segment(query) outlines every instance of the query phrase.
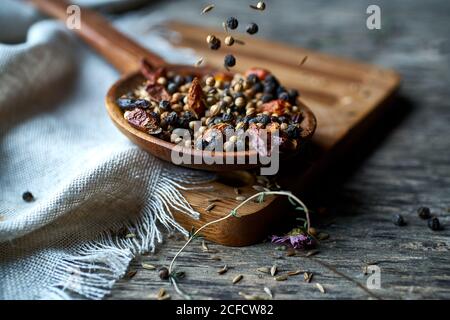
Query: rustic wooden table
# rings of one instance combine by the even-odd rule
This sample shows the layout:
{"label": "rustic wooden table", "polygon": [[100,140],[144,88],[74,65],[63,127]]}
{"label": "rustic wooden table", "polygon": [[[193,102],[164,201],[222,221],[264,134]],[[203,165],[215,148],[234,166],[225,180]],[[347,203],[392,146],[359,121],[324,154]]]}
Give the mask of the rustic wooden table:
{"label": "rustic wooden table", "polygon": [[[240,299],[239,291],[251,294],[263,294],[265,285],[273,290],[276,299],[429,299],[450,298],[450,218],[450,73],[449,62],[450,42],[448,37],[450,4],[447,0],[423,1],[376,1],[382,10],[382,30],[372,32],[366,28],[366,9],[371,1],[310,1],[284,0],[280,1],[267,1],[270,12],[260,17],[254,15],[250,18],[264,27],[262,34],[266,37],[333,54],[345,56],[396,69],[403,76],[403,85],[399,96],[395,102],[397,111],[389,116],[376,128],[367,143],[348,155],[348,161],[338,165],[338,174],[328,175],[310,195],[301,195],[310,205],[329,208],[314,222],[331,237],[319,245],[320,254],[307,257],[301,252],[291,258],[268,243],[243,248],[232,248],[208,244],[216,253],[202,253],[200,241],[195,241],[179,259],[177,268],[186,272],[186,278],[180,282],[183,290],[200,299]],[[118,281],[108,299],[152,299],[160,287],[166,288],[173,298],[180,298],[168,283],[160,280],[157,272],[143,269],[141,262],[165,266],[183,244],[183,240],[169,239],[155,254],[141,257],[132,263],[129,270],[137,270],[135,277]],[[142,9],[138,14],[157,11],[163,16],[218,27],[221,23],[214,14],[200,18],[198,13],[204,1],[161,1]],[[302,274],[279,283],[267,275],[259,274],[255,268],[277,264],[280,271],[304,269],[314,273],[312,283],[304,283]],[[420,206],[428,206],[446,228],[442,231],[432,232],[417,216],[416,210]],[[229,15],[236,14],[243,20],[250,20],[249,11],[243,1],[229,0],[220,3],[222,12]],[[376,264],[381,270],[381,290],[367,290],[366,285],[368,275],[364,275],[363,268],[367,263]],[[391,221],[395,214],[403,214],[408,226],[399,228]],[[244,277],[240,284],[232,285],[232,277],[242,273]],[[217,272],[225,263],[231,268],[226,274],[218,276]],[[323,285],[327,293],[321,293],[316,286],[317,282]],[[221,257],[221,261],[213,260],[213,256]]]}

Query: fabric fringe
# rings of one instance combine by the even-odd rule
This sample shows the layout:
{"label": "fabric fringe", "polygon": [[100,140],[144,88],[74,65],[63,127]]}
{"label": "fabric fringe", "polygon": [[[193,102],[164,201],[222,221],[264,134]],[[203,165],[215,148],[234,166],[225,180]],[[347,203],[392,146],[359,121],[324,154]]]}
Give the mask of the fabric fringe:
{"label": "fabric fringe", "polygon": [[196,184],[209,182],[215,179],[214,175],[203,172],[190,171],[171,167],[162,169],[157,188],[148,188],[153,193],[148,196],[141,215],[137,220],[119,225],[117,229],[125,227],[129,230],[133,230],[135,237],[129,238],[120,237],[117,232],[107,231],[101,234],[97,240],[89,242],[75,249],[73,255],[67,255],[57,266],[53,275],[54,284],[44,290],[39,297],[43,299],[72,299],[71,291],[90,299],[101,299],[110,292],[115,282],[125,275],[130,263],[135,256],[149,252],[154,253],[157,244],[162,243],[163,237],[160,226],[164,227],[169,233],[180,232],[187,237],[189,232],[176,222],[171,211],[176,210],[196,219],[200,218],[199,213],[194,210],[184,197],[179,190],[206,189]]}

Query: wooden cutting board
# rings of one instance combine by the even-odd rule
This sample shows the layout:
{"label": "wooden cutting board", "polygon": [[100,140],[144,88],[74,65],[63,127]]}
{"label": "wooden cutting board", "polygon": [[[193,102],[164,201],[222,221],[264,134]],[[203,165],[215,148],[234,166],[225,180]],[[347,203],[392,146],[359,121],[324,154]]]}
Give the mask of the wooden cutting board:
{"label": "wooden cutting board", "polygon": [[[286,87],[300,90],[302,101],[312,109],[318,119],[318,126],[308,153],[299,156],[287,163],[282,163],[280,172],[276,178],[282,189],[300,193],[331,164],[350,152],[355,142],[362,139],[387,108],[396,106],[388,103],[399,87],[400,81],[399,75],[394,71],[346,59],[340,58],[253,37],[236,36],[246,44],[223,48],[218,51],[209,50],[205,39],[208,34],[214,34],[224,40],[224,33],[219,31],[172,21],[166,26],[177,33],[169,39],[175,46],[192,48],[208,64],[219,68],[223,67],[223,58],[226,52],[234,54],[238,62],[234,70],[242,72],[251,67],[263,67],[272,71]],[[284,216],[282,202],[274,197],[269,197],[262,203],[249,203],[238,212],[239,218],[234,217],[204,229],[200,234],[207,239],[227,246],[242,246],[254,244],[270,234],[271,227]],[[196,229],[210,221],[227,215],[239,202],[235,200],[236,196],[234,185],[239,182],[242,195],[247,197],[258,192],[253,187],[255,177],[247,172],[232,172],[222,179],[228,183],[217,182],[211,183],[214,191],[188,191],[182,192],[194,209],[201,213],[201,220],[193,220],[175,211],[175,217],[187,230]],[[209,199],[218,197],[223,198],[210,213],[205,211]],[[309,57],[301,68],[299,64],[305,56]]]}

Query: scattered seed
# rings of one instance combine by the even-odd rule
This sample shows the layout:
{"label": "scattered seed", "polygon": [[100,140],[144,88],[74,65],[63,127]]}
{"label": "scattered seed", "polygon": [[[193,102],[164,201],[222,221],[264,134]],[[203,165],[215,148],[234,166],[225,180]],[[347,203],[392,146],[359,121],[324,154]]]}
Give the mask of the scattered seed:
{"label": "scattered seed", "polygon": [[270,272],[271,276],[275,276],[278,270],[276,265],[273,265],[270,270]]}
{"label": "scattered seed", "polygon": [[196,61],[195,66],[198,67],[202,64],[204,60],[203,57],[201,57]]}
{"label": "scattered seed", "polygon": [[325,293],[325,289],[324,288],[320,283],[316,283],[316,287],[318,288],[320,292],[324,294]]}
{"label": "scattered seed", "polygon": [[234,38],[235,43],[239,44],[240,45],[245,45],[245,42],[243,40],[235,39]]}
{"label": "scattered seed", "polygon": [[308,58],[308,56],[305,56],[301,61],[299,65],[300,67],[303,66],[306,62]]}
{"label": "scattered seed", "polygon": [[135,270],[131,270],[127,272],[125,276],[126,279],[130,279],[134,277],[136,275],[137,271]]}
{"label": "scattered seed", "polygon": [[160,288],[158,291],[157,296],[156,296],[158,300],[164,296],[166,295],[166,290],[164,288]]}
{"label": "scattered seed", "polygon": [[265,300],[265,297],[264,297],[257,295],[252,295],[246,294],[242,292],[237,293],[245,299],[248,300]]}
{"label": "scattered seed", "polygon": [[310,250],[312,251],[308,251],[306,254],[306,257],[309,257],[317,254],[321,251],[317,250]]}
{"label": "scattered seed", "polygon": [[439,219],[436,217],[434,217],[428,220],[428,226],[431,230],[436,231],[440,230],[441,228]]}
{"label": "scattered seed", "polygon": [[313,273],[305,272],[304,275],[304,281],[308,283],[310,283],[312,279],[313,275]]}
{"label": "scattered seed", "polygon": [[431,218],[431,212],[429,208],[427,207],[420,207],[417,211],[418,215],[420,218],[425,220]]}
{"label": "scattered seed", "polygon": [[296,251],[294,249],[290,248],[289,248],[286,253],[286,256],[291,257],[291,256],[295,256],[296,255]]}
{"label": "scattered seed", "polygon": [[398,214],[397,213],[394,217],[393,221],[395,225],[400,226],[405,226],[406,224],[406,223],[402,215]]}
{"label": "scattered seed", "polygon": [[238,196],[234,199],[237,201],[245,201],[246,199],[246,197],[244,196]]}
{"label": "scattered seed", "polygon": [[171,298],[172,297],[168,294],[166,294],[157,299],[160,300],[162,301],[163,300],[170,300]]}
{"label": "scattered seed", "polygon": [[243,279],[243,275],[237,275],[237,276],[233,278],[232,283],[235,284],[239,282]]}
{"label": "scattered seed", "polygon": [[213,210],[215,208],[216,204],[212,203],[210,204],[206,207],[205,211],[209,212]]}
{"label": "scattered seed", "polygon": [[155,266],[150,264],[143,263],[141,264],[142,268],[149,270],[155,270],[156,268]]}
{"label": "scattered seed", "polygon": [[239,188],[234,188],[234,191],[236,195],[240,195],[241,192]]}
{"label": "scattered seed", "polygon": [[304,271],[300,270],[296,270],[294,271],[290,271],[286,274],[289,276],[295,276],[300,274]]}
{"label": "scattered seed", "polygon": [[167,280],[169,277],[169,270],[165,267],[163,267],[159,269],[159,275],[160,279],[165,280]]}
{"label": "scattered seed", "polygon": [[310,227],[308,231],[308,232],[311,236],[316,237],[318,233],[316,229],[312,227]]}
{"label": "scattered seed", "polygon": [[328,239],[329,238],[329,234],[327,233],[321,232],[317,237],[317,239],[321,241],[324,240]]}
{"label": "scattered seed", "polygon": [[206,241],[202,241],[202,251],[205,252],[209,252],[209,249],[205,242]]}
{"label": "scattered seed", "polygon": [[257,271],[268,274],[270,273],[270,269],[267,267],[260,267],[256,269],[258,270]]}
{"label": "scattered seed", "polygon": [[264,287],[264,292],[271,298],[269,299],[273,299],[273,294],[270,288],[266,287]]}
{"label": "scattered seed", "polygon": [[222,268],[216,272],[219,272],[217,273],[221,275],[226,273],[228,270],[228,266],[226,265],[224,265],[223,268]]}
{"label": "scattered seed", "polygon": [[22,194],[22,199],[26,202],[32,202],[34,201],[34,197],[32,193],[28,191],[27,191]]}
{"label": "scattered seed", "polygon": [[215,6],[216,5],[212,4],[207,6],[203,9],[201,14],[205,14],[212,10],[212,8],[213,10]]}
{"label": "scattered seed", "polygon": [[282,275],[274,277],[274,280],[279,281],[285,281],[289,278],[288,277],[287,275]]}
{"label": "scattered seed", "polygon": [[137,236],[133,233],[129,233],[125,235],[125,238],[134,238]]}

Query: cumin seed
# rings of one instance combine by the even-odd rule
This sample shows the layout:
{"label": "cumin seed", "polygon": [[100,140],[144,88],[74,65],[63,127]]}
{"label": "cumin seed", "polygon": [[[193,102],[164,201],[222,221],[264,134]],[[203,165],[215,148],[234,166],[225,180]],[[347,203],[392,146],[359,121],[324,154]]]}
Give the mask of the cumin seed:
{"label": "cumin seed", "polygon": [[237,275],[237,276],[233,278],[232,283],[235,284],[239,282],[243,279],[243,275]]}

